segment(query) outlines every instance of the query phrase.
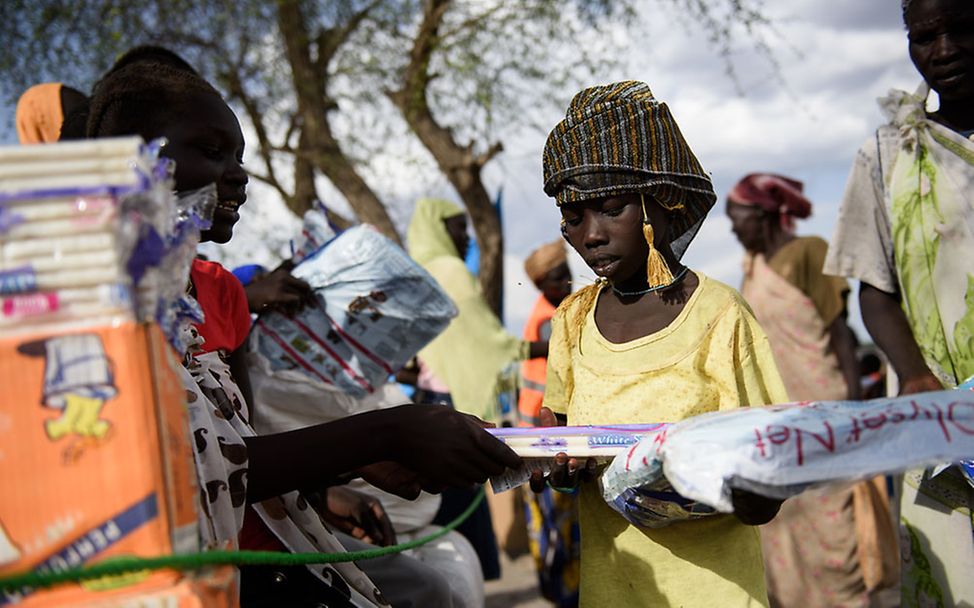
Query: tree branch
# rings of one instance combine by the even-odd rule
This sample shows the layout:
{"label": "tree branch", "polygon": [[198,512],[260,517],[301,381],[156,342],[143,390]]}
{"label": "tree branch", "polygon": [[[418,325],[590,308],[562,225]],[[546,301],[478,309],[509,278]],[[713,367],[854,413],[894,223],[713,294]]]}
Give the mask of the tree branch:
{"label": "tree branch", "polygon": [[256,101],[248,95],[237,71],[229,70],[223,74],[232,98],[239,100],[251,122],[258,139],[258,153],[267,169],[267,175],[260,177],[251,172],[254,177],[271,185],[287,200],[292,195],[286,191],[278,179],[273,164],[272,152],[275,148],[270,141],[264,121],[264,117]]}
{"label": "tree branch", "polygon": [[430,62],[439,42],[438,31],[452,0],[432,0],[425,5],[423,17],[413,41],[409,62],[402,71],[401,88],[386,93],[400,111],[412,130],[432,156],[461,198],[470,215],[481,251],[481,257],[479,277],[482,290],[492,309],[499,314],[501,309],[501,288],[503,280],[503,239],[499,219],[481,178],[482,166],[500,151],[500,144],[496,143],[478,158],[472,154],[473,144],[462,145],[457,142],[449,129],[440,124],[433,115],[427,97],[430,80]]}
{"label": "tree branch", "polygon": [[[356,170],[354,165],[341,148],[331,129],[328,116],[329,103],[335,103],[327,97],[328,64],[318,67],[311,56],[311,41],[306,18],[296,0],[277,0],[277,20],[291,72],[292,85],[296,96],[301,131],[298,148],[298,161],[309,157],[311,162],[300,169],[305,176],[309,166],[317,169],[330,180],[344,196],[360,220],[374,225],[389,238],[401,242],[387,211],[378,197]],[[319,48],[319,58],[333,56]],[[307,137],[303,146],[300,137]]]}
{"label": "tree branch", "polygon": [[290,195],[284,190],[282,188],[276,178],[272,175],[264,175],[252,170],[248,170],[247,173],[249,177],[264,183],[272,187],[286,200]]}
{"label": "tree branch", "polygon": [[501,152],[502,152],[504,148],[503,143],[499,141],[494,143],[483,153],[475,157],[472,162],[476,166],[480,168],[484,166]]}
{"label": "tree branch", "polygon": [[374,0],[359,11],[353,13],[345,23],[339,27],[325,29],[320,32],[316,38],[318,49],[318,56],[315,62],[316,67],[319,72],[326,70],[337,52],[348,39],[374,9],[381,4],[382,0]]}

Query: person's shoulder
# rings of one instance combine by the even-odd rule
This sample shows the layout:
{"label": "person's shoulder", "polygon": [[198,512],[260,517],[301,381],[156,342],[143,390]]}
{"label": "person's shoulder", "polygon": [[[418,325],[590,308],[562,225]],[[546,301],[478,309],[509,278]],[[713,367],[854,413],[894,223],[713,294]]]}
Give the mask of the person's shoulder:
{"label": "person's shoulder", "polygon": [[[592,305],[592,299],[583,295],[582,292],[586,290],[599,289],[598,284],[590,284],[566,297],[555,309],[553,316],[558,319],[561,319],[568,315],[574,316],[581,306]],[[541,300],[545,299],[541,295]]]}
{"label": "person's shoulder", "polygon": [[225,288],[234,289],[238,288],[242,289],[242,285],[239,280],[228,270],[218,262],[207,261],[196,258],[192,263],[192,267],[191,271],[194,282],[198,283],[205,282]]}
{"label": "person's shoulder", "polygon": [[472,275],[463,260],[456,256],[444,255],[433,258],[423,265],[431,274],[460,275]]}
{"label": "person's shoulder", "polygon": [[857,151],[856,161],[867,166],[873,166],[881,162],[888,163],[894,156],[900,140],[900,133],[898,128],[891,124],[884,124],[877,127],[863,142]]}
{"label": "person's shoulder", "polygon": [[441,287],[451,298],[455,300],[479,297],[480,292],[477,280],[467,267],[463,260],[455,256],[442,255],[423,264],[423,268],[438,282]]}
{"label": "person's shoulder", "polygon": [[712,278],[698,271],[694,271],[699,280],[698,289],[702,290],[699,298],[709,300],[721,305],[726,306],[739,301],[743,303],[743,299],[736,289],[722,282]]}
{"label": "person's shoulder", "polygon": [[792,242],[786,245],[805,257],[824,258],[829,246],[827,241],[820,236],[812,235],[795,237]]}
{"label": "person's shoulder", "polygon": [[227,274],[233,274],[219,263],[198,258],[194,258],[192,262],[192,269],[193,273],[209,277],[221,277]]}
{"label": "person's shoulder", "polygon": [[807,248],[827,248],[829,243],[823,238],[816,235],[805,235],[803,236],[798,236],[793,240],[802,247]]}
{"label": "person's shoulder", "polygon": [[719,320],[725,318],[737,318],[743,314],[752,315],[750,308],[737,289],[696,271],[700,284],[697,289],[701,290],[696,299],[697,312],[711,319],[711,323],[715,323]]}

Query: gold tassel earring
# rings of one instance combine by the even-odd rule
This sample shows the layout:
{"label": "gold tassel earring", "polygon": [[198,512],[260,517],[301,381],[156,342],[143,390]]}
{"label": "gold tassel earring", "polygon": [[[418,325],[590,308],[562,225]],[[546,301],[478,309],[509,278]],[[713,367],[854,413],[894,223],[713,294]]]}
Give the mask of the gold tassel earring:
{"label": "gold tassel earring", "polygon": [[644,199],[644,195],[640,193],[644,219],[643,226],[643,234],[649,248],[647,263],[647,281],[649,289],[664,287],[672,283],[674,279],[671,271],[659,250],[655,248],[654,241],[654,230],[649,220]]}

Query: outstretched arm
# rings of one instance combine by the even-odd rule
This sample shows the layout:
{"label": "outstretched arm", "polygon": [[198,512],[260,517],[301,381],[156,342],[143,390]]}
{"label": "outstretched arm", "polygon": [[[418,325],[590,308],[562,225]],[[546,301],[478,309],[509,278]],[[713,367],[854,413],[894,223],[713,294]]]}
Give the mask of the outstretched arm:
{"label": "outstretched arm", "polygon": [[900,395],[942,389],[942,385],[927,366],[904,313],[901,307],[899,294],[888,293],[866,283],[861,283],[859,296],[863,319],[867,329],[876,343],[885,353],[900,380]]}
{"label": "outstretched arm", "polygon": [[413,471],[430,486],[478,484],[508,468],[518,468],[521,463],[519,457],[505,445],[486,432],[478,419],[442,406],[406,405],[388,409],[360,414],[332,422],[283,433],[245,438],[249,457],[247,502],[256,502],[291,491],[306,488],[319,489],[340,475],[380,461],[393,461]]}

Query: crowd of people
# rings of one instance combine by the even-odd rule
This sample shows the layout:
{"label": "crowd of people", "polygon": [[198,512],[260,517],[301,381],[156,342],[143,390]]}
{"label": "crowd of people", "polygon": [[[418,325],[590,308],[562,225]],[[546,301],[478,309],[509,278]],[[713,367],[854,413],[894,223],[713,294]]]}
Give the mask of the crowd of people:
{"label": "crowd of people", "polygon": [[[415,387],[410,400],[394,378],[364,399],[309,382],[293,382],[255,364],[246,351],[252,318],[269,310],[293,312],[316,304],[312,288],[291,274],[292,267],[226,269],[218,263],[195,259],[186,288],[203,310],[205,321],[186,328],[189,400],[215,404],[192,418],[193,431],[222,439],[195,453],[201,486],[218,488],[200,504],[201,532],[206,546],[293,552],[339,552],[421,538],[466,510],[487,478],[522,465],[517,455],[483,429],[496,417],[498,387],[518,371],[517,422],[529,426],[675,422],[709,412],[796,401],[853,399],[954,388],[974,373],[974,70],[974,6],[966,0],[905,0],[902,6],[911,57],[924,83],[915,93],[895,92],[881,102],[888,119],[858,151],[831,241],[796,234],[795,223],[813,211],[800,180],[767,172],[745,175],[726,195],[726,213],[746,254],[740,293],[680,261],[718,199],[710,178],[684,138],[670,109],[642,82],[626,81],[587,88],[576,94],[544,145],[541,187],[559,208],[562,240],[540,245],[525,261],[525,272],[540,291],[521,338],[509,334],[492,311],[463,260],[469,246],[467,216],[454,202],[431,198],[418,200],[406,237],[408,252],[456,304],[457,316],[397,377]],[[559,453],[549,473],[534,472],[524,507],[541,593],[558,606],[974,606],[974,489],[957,474],[932,476],[922,470],[814,490],[784,501],[736,489],[733,513],[651,529],[632,525],[607,506],[598,488],[598,465]],[[167,140],[161,154],[175,161],[175,190],[182,193],[215,183],[219,201],[203,240],[228,243],[247,195],[243,133],[231,108],[207,80],[174,51],[147,45],[124,54],[87,94],[50,82],[27,90],[17,107],[17,132],[23,144],[128,135]],[[429,546],[373,560],[312,566],[241,566],[240,595],[242,606],[484,606],[484,580],[499,577],[498,548],[487,501],[458,528]],[[865,357],[849,322],[850,278],[858,283],[863,320],[878,348]],[[572,294],[569,247],[599,278]],[[940,98],[937,110],[927,109],[931,90]]]}

